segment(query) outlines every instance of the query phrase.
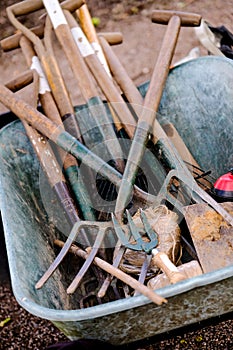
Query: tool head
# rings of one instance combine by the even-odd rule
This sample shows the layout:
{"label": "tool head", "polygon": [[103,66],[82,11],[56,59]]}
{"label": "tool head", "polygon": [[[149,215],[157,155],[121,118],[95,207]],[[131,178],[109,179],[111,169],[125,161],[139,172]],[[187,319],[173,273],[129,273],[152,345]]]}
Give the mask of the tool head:
{"label": "tool head", "polygon": [[168,23],[172,17],[177,16],[179,17],[181,22],[181,26],[190,27],[200,26],[202,17],[200,15],[193,13],[176,11],[164,10],[154,10],[152,13],[151,19],[153,23],[164,24],[168,24]]}
{"label": "tool head", "polygon": [[122,244],[126,247],[133,250],[142,250],[146,252],[147,254],[151,254],[152,249],[156,247],[158,244],[158,237],[157,233],[153,230],[145,214],[141,209],[140,211],[140,215],[145,231],[148,236],[150,240],[147,242],[143,239],[139,229],[135,224],[131,216],[127,210],[126,211],[127,217],[130,230],[130,232],[135,240],[135,243],[130,243],[129,239],[126,236],[126,235],[121,226],[115,217],[113,213],[112,216],[112,220],[115,231]]}

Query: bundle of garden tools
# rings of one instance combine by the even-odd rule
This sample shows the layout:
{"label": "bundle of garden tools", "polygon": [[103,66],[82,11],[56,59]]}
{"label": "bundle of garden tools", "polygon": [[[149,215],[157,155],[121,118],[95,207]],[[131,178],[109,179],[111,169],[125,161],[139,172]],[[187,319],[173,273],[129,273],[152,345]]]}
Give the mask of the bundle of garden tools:
{"label": "bundle of garden tools", "polygon": [[[176,283],[211,270],[208,253],[208,249],[220,251],[222,255],[216,262],[214,269],[231,264],[233,259],[228,252],[232,240],[233,208],[232,204],[220,204],[209,194],[212,183],[209,173],[202,170],[187,148],[172,123],[163,128],[157,119],[157,113],[174,54],[181,27],[198,27],[202,21],[201,16],[193,13],[154,10],[151,15],[152,22],[166,25],[165,36],[144,98],[131,79],[111,46],[123,42],[121,33],[97,33],[85,0],[66,0],[62,2],[55,0],[25,0],[8,7],[7,14],[10,21],[16,29],[16,34],[1,41],[2,48],[6,51],[21,47],[29,69],[0,87],[0,101],[21,120],[43,171],[60,207],[57,217],[62,216],[67,225],[55,242],[55,248],[60,247],[56,258],[35,286],[39,290],[59,267],[70,252],[85,261],[66,289],[68,294],[73,294],[82,284],[84,275],[91,269],[97,279],[101,278],[101,284],[96,292],[96,302],[103,302],[110,285],[115,293],[115,299],[143,294],[158,305],[168,301],[155,290],[166,285]],[[65,76],[56,53],[57,44],[68,63],[84,103],[78,109],[72,101]],[[30,29],[19,20],[39,12],[40,24]],[[28,102],[15,92],[30,84],[32,97]],[[224,236],[218,229],[224,226]],[[183,224],[185,217],[187,226]],[[185,253],[188,258],[184,260]]]}

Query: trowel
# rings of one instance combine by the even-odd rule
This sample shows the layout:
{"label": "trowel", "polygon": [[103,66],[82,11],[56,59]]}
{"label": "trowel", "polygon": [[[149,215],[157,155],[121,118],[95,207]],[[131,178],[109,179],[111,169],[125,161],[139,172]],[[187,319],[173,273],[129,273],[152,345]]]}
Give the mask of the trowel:
{"label": "trowel", "polygon": [[[183,208],[183,212],[198,258],[204,273],[207,273],[233,264],[233,227],[226,222],[222,216],[213,209],[206,203],[200,203],[187,206]],[[231,215],[233,215],[233,202],[222,202],[224,203],[218,203]]]}

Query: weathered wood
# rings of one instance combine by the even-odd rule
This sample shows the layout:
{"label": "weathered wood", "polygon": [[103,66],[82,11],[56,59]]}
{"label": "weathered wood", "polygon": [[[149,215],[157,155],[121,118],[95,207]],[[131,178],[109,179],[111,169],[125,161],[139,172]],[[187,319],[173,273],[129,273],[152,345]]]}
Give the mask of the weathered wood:
{"label": "weathered wood", "polygon": [[181,25],[185,27],[190,27],[199,26],[201,23],[202,16],[198,14],[194,13],[185,12],[168,10],[153,10],[151,20],[152,18],[152,22],[160,24],[168,24],[168,23],[173,16],[175,16],[179,17],[181,21]]}
{"label": "weathered wood", "polygon": [[[157,294],[144,285],[139,282],[134,278],[129,275],[118,269],[113,267],[112,265],[98,257],[95,257],[93,261],[96,265],[105,271],[111,274],[131,287],[139,292],[139,293],[144,295],[152,301],[158,305],[160,305],[167,302],[167,300]],[[87,259],[88,257],[88,253],[87,253],[78,247],[73,245],[72,245],[70,249],[71,252],[83,258],[83,259]],[[63,246],[63,242],[57,240],[56,239],[55,244],[61,247]]]}

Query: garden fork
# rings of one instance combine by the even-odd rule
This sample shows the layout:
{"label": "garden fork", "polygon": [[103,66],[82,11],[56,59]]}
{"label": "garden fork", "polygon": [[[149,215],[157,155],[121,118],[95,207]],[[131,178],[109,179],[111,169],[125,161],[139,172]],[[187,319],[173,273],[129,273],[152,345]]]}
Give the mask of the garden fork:
{"label": "garden fork", "polygon": [[147,256],[142,268],[141,273],[139,279],[141,283],[145,279],[147,267],[151,264],[155,265],[161,269],[165,273],[169,279],[170,283],[173,284],[183,280],[186,278],[171,261],[166,253],[160,251],[156,248],[159,243],[159,239],[158,235],[151,225],[144,211],[141,208],[140,215],[144,228],[146,234],[150,241],[145,241],[142,236],[140,230],[136,225],[133,220],[128,210],[126,210],[128,222],[129,230],[135,241],[132,243],[123,230],[121,226],[113,213],[112,214],[112,220],[115,231],[118,238],[124,246],[130,249],[137,251],[144,251]]}

